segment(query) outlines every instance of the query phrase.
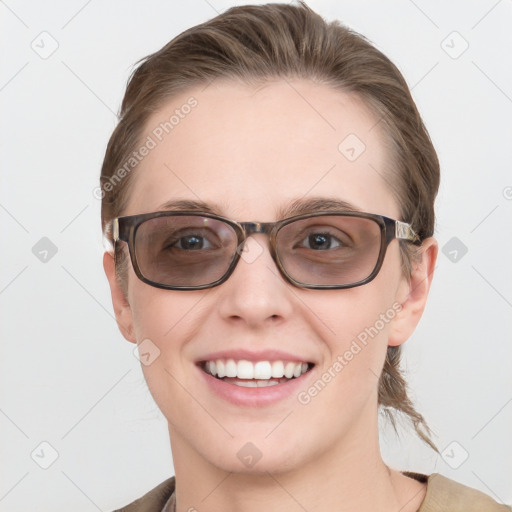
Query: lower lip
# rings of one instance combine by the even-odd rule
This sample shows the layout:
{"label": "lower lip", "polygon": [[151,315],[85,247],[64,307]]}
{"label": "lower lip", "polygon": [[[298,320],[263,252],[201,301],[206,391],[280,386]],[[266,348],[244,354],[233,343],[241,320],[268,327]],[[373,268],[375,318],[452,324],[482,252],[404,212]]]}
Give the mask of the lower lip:
{"label": "lower lip", "polygon": [[301,389],[304,389],[305,381],[309,376],[313,370],[312,369],[298,377],[277,385],[262,387],[244,387],[235,385],[216,378],[197,367],[206,383],[213,392],[218,396],[236,406],[259,407],[263,407],[274,404],[291,396],[296,396]]}

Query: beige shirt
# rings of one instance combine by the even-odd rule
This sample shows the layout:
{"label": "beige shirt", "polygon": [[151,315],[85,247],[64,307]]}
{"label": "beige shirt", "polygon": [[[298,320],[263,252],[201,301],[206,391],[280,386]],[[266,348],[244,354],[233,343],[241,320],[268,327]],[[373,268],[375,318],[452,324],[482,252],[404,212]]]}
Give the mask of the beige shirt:
{"label": "beige shirt", "polygon": [[[481,492],[458,483],[439,474],[433,474],[429,476],[405,472],[406,475],[423,482],[427,482],[427,489],[425,498],[418,512],[512,512],[512,507],[500,504],[485,494]],[[114,512],[175,512],[175,478],[171,477],[141,498],[125,507]]]}

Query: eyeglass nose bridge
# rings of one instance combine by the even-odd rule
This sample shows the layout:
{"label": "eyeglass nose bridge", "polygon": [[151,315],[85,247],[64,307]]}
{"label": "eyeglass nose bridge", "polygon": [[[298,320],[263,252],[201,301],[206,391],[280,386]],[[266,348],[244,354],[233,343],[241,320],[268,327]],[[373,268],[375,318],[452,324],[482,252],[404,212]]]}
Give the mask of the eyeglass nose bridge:
{"label": "eyeglass nose bridge", "polygon": [[256,234],[264,234],[269,237],[270,253],[272,257],[280,267],[276,257],[276,250],[275,245],[276,229],[280,222],[240,222],[239,225],[242,229],[243,238],[239,242],[237,252],[243,250],[246,242],[249,237]]}
{"label": "eyeglass nose bridge", "polygon": [[261,248],[261,252],[257,255],[252,256],[248,255],[244,256],[244,251],[247,241],[252,235],[261,234],[267,235],[269,238],[269,249],[270,255],[281,272],[284,272],[277,257],[275,243],[275,230],[279,223],[267,222],[239,222],[238,225],[242,228],[241,231],[236,252],[237,254],[235,265],[238,263],[238,258],[242,257],[244,261],[251,263],[263,252],[263,248]]}
{"label": "eyeglass nose bridge", "polygon": [[267,223],[253,222],[243,222],[239,224],[243,229],[244,234],[245,238],[247,238],[252,235],[257,234],[263,234],[270,235],[272,231],[276,224],[271,222]]}

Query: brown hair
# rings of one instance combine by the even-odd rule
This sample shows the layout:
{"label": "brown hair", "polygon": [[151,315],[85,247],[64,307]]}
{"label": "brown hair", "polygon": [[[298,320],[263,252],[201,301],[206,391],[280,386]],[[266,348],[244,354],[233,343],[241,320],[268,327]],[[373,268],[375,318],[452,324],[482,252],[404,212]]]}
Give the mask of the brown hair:
{"label": "brown hair", "polygon": [[[303,3],[299,5],[275,4],[233,7],[211,20],[185,31],[157,52],[143,59],[130,78],[120,111],[120,120],[109,141],[101,171],[102,223],[104,231],[109,220],[123,214],[133,173],[125,164],[140,143],[149,117],[170,97],[195,85],[204,84],[220,77],[251,83],[284,77],[308,79],[328,85],[334,89],[358,95],[376,115],[393,157],[390,185],[400,206],[401,218],[411,224],[421,240],[432,236],[434,228],[434,202],[439,184],[439,165],[436,153],[403,77],[394,64],[362,36],[336,22],[328,23]],[[393,412],[397,411],[409,417],[419,437],[437,451],[424,418],[417,412],[408,396],[406,383],[400,369],[400,347],[389,347],[379,385],[379,404],[396,429]],[[410,244],[401,244],[405,272],[410,268]]]}

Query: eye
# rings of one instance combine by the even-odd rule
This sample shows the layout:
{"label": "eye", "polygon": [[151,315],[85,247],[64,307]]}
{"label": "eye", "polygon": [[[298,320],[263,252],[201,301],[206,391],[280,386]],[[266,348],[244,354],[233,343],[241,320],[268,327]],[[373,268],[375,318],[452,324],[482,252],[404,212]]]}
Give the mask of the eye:
{"label": "eye", "polygon": [[307,248],[317,250],[325,250],[334,249],[342,246],[341,241],[337,238],[329,233],[310,233],[302,240],[302,245]]}
{"label": "eye", "polygon": [[182,236],[176,239],[167,246],[171,247],[189,251],[207,249],[213,248],[213,246],[207,238],[203,236],[196,234],[191,234],[189,235]]}

